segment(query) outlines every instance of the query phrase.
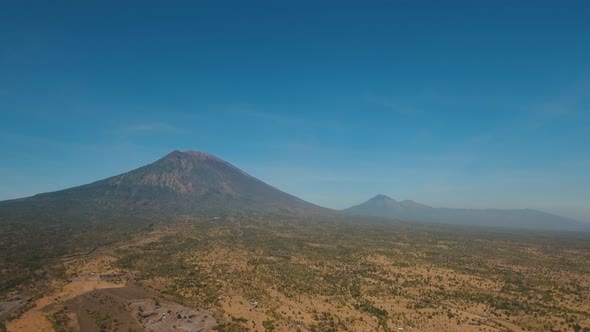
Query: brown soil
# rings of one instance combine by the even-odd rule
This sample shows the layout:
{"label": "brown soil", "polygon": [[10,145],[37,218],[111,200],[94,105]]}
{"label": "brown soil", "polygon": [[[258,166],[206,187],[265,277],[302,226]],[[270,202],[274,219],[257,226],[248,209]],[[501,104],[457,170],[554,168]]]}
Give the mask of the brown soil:
{"label": "brown soil", "polygon": [[34,307],[26,312],[20,317],[12,321],[8,322],[7,327],[8,331],[20,332],[38,332],[53,331],[52,325],[47,318],[49,306],[58,303],[70,300],[78,296],[97,289],[123,287],[123,285],[102,281],[97,278],[87,280],[73,281],[66,285],[59,291],[41,298],[36,301]]}

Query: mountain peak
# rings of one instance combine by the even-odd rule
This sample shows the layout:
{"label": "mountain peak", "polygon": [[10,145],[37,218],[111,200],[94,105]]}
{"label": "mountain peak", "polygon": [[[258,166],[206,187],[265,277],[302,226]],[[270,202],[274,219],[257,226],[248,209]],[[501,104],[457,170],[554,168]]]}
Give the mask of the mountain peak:
{"label": "mountain peak", "polygon": [[386,195],[381,194],[377,194],[377,195],[370,199],[370,201],[394,201],[395,203],[395,199],[392,198]]}
{"label": "mountain peak", "polygon": [[397,201],[391,197],[381,194],[379,194],[365,202],[347,209],[347,211],[364,214],[381,216],[382,215],[387,215],[394,212],[398,212],[407,213],[411,211],[419,210],[432,209],[429,206],[410,200]]}
{"label": "mountain peak", "polygon": [[192,214],[199,215],[221,215],[269,212],[282,212],[298,214],[322,213],[328,210],[302,200],[279,190],[259,180],[225,161],[207,153],[193,150],[184,151],[174,150],[155,162],[131,171],[89,184],[52,193],[41,194],[29,199],[30,206],[41,203],[48,206],[49,202],[57,202],[80,210],[89,211],[105,210],[110,211],[141,211],[161,213],[168,213],[172,215]]}
{"label": "mountain peak", "polygon": [[208,153],[207,153],[195,150],[185,150],[187,151],[174,150],[163,157],[162,159],[171,158],[188,157],[186,156],[197,157],[200,159],[204,159],[209,158],[220,159]]}
{"label": "mountain peak", "polygon": [[573,220],[535,210],[527,209],[513,210],[491,209],[480,210],[476,209],[444,208],[436,208],[410,200],[396,201],[384,195],[379,194],[363,203],[356,205],[344,210],[354,214],[427,222],[465,225],[512,228],[556,230],[587,230],[589,227]]}

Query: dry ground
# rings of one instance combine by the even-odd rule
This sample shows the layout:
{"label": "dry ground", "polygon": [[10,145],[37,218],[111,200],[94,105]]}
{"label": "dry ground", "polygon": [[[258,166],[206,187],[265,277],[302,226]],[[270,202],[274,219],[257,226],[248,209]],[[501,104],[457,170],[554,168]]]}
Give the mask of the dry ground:
{"label": "dry ground", "polygon": [[[399,331],[439,332],[444,331],[590,331],[590,242],[577,238],[531,237],[441,229],[390,228],[380,225],[363,227],[333,224],[300,224],[290,221],[242,220],[235,221],[187,224],[178,229],[154,232],[149,237],[63,262],[68,280],[54,281],[55,291],[38,300],[35,307],[6,325],[9,331],[91,331],[261,331]],[[124,273],[134,278],[117,282],[101,281],[99,274]]]}

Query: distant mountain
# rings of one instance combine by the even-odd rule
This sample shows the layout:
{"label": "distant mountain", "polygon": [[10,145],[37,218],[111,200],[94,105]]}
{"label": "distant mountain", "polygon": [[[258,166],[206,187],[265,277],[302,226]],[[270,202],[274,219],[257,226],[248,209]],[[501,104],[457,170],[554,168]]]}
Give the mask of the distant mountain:
{"label": "distant mountain", "polygon": [[26,198],[0,202],[0,219],[14,220],[55,216],[113,215],[145,215],[156,214],[165,216],[188,215],[220,216],[253,213],[283,213],[301,215],[332,211],[307,202],[279,190],[259,180],[230,164],[214,156],[196,151],[174,151],[153,163],[126,173],[85,185],[60,191],[41,194]]}
{"label": "distant mountain", "polygon": [[397,201],[387,196],[379,194],[363,203],[344,210],[349,213],[360,215],[383,217],[404,220],[409,220],[438,223],[495,227],[529,229],[575,231],[581,230],[590,231],[590,225],[585,224],[571,219],[531,209],[513,209],[509,210],[495,209],[467,209],[445,208],[435,208],[409,200]]}
{"label": "distant mountain", "polygon": [[[88,222],[98,225],[108,221],[118,224],[122,221],[130,222],[136,219],[144,220],[174,218],[180,216],[241,216],[251,214],[269,214],[291,216],[334,216],[340,213],[313,204],[281,191],[255,178],[227,162],[212,155],[196,151],[174,151],[155,162],[123,174],[85,185],[54,192],[39,194],[31,197],[0,202],[0,222],[16,223],[33,222],[49,225],[54,224]],[[483,210],[467,209],[435,208],[411,200],[397,201],[384,195],[378,195],[365,202],[344,211],[352,214],[439,223],[531,229],[567,230],[590,230],[587,225],[562,217],[530,209],[514,210],[487,209]]]}

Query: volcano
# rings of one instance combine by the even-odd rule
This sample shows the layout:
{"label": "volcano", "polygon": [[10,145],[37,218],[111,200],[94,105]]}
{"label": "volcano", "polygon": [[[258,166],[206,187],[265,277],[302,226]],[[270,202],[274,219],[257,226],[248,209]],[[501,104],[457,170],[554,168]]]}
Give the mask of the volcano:
{"label": "volcano", "polygon": [[155,214],[168,216],[183,215],[211,216],[242,215],[253,213],[274,213],[296,215],[308,215],[331,211],[288,194],[259,180],[225,161],[210,154],[191,150],[183,152],[175,150],[155,162],[123,174],[81,186],[54,192],[39,194],[31,197],[0,202],[0,217],[14,220],[66,215],[76,215],[80,216],[98,214],[116,215],[137,214],[146,215]]}

